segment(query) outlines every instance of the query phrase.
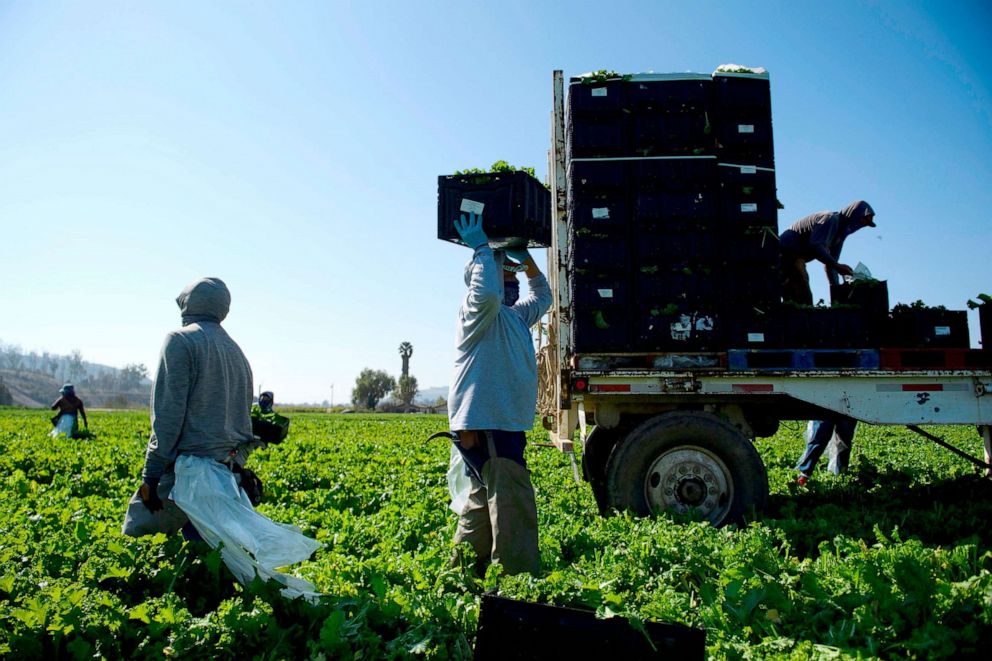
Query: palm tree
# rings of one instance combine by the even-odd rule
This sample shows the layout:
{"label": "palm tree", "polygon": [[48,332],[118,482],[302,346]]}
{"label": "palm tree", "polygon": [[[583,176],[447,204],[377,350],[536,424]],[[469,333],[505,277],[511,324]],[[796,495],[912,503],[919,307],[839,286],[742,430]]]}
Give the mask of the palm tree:
{"label": "palm tree", "polygon": [[409,370],[409,360],[413,352],[413,347],[411,343],[403,341],[399,346],[399,352],[402,358],[402,376],[407,378]]}

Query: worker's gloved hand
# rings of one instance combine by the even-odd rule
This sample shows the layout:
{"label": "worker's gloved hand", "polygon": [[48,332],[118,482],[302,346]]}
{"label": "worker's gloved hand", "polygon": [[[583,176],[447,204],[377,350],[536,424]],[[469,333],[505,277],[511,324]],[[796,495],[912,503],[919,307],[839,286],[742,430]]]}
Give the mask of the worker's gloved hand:
{"label": "worker's gloved hand", "polygon": [[838,264],[834,270],[842,276],[852,276],[854,272],[852,268],[845,264]]}
{"label": "worker's gloved hand", "polygon": [[482,225],[481,215],[470,213],[467,217],[464,215],[454,221],[454,226],[459,235],[467,246],[475,249],[488,244],[488,238],[483,230]]}
{"label": "worker's gloved hand", "polygon": [[508,256],[514,261],[520,264],[525,264],[530,258],[529,252],[524,248],[519,249],[509,249],[505,251],[507,256]]}
{"label": "worker's gloved hand", "polygon": [[163,503],[157,493],[159,479],[146,478],[139,488],[139,496],[147,509],[151,512],[157,512],[163,508]]}

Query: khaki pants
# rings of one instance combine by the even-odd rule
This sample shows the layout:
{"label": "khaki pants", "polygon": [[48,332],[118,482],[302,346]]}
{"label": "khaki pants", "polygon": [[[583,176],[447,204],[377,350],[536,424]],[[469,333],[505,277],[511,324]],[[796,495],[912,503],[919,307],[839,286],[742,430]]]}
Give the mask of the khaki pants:
{"label": "khaki pants", "polygon": [[525,572],[536,574],[540,568],[536,503],[529,470],[512,460],[496,456],[491,436],[485,434],[490,446],[490,459],[483,465],[481,482],[472,476],[472,488],[467,502],[461,513],[454,539],[455,545],[467,541],[477,553],[476,571],[481,577],[491,562],[499,562],[507,575]]}

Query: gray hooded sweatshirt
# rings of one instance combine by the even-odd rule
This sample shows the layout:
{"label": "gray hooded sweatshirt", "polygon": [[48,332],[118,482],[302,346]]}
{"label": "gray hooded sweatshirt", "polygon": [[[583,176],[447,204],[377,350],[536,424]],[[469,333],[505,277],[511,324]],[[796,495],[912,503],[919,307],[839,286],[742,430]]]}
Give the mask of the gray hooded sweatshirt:
{"label": "gray hooded sweatshirt", "polygon": [[844,241],[851,234],[865,226],[864,217],[875,214],[872,208],[866,201],[859,200],[852,203],[840,212],[824,211],[813,213],[797,221],[780,235],[780,246],[784,254],[803,258],[807,262],[817,260],[825,264],[828,278],[833,285],[840,281],[836,271]]}
{"label": "gray hooded sweatshirt", "polygon": [[537,371],[534,347],[529,328],[538,322],[551,305],[552,299],[548,282],[543,274],[528,280],[529,295],[511,307],[503,304],[502,268],[488,245],[475,249],[472,261],[466,267],[465,277],[469,290],[459,310],[456,331],[456,354],[454,370],[449,390],[449,425],[452,430],[483,430],[528,431],[533,428],[537,393]]}
{"label": "gray hooded sweatshirt", "polygon": [[188,285],[176,300],[182,314],[182,328],[167,335],[162,348],[151,400],[151,435],[147,447],[143,478],[156,479],[171,471],[177,455],[186,454],[226,461],[240,444],[253,441],[249,409],[252,403],[252,373],[248,362],[241,350],[220,325],[228,313],[231,297],[226,285],[219,278],[203,278]]}

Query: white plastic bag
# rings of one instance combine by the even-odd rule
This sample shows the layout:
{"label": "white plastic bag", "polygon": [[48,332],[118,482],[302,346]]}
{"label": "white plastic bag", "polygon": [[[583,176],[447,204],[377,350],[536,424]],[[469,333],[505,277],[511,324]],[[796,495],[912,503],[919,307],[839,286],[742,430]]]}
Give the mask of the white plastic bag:
{"label": "white plastic bag", "polygon": [[76,422],[76,415],[67,413],[60,416],[55,427],[51,431],[49,435],[54,438],[61,435],[71,438]]}
{"label": "white plastic bag", "polygon": [[452,442],[447,479],[451,502],[448,507],[460,516],[468,500],[472,485],[470,477],[465,474],[465,465],[463,456]]}
{"label": "white plastic bag", "polygon": [[176,482],[169,496],[187,515],[206,542],[214,549],[223,541],[222,558],[235,576],[244,584],[251,582],[257,574],[264,579],[272,579],[286,586],[280,593],[289,598],[303,597],[311,601],[320,596],[312,583],[276,570],[306,559],[322,545],[318,542],[305,536],[295,526],[277,523],[255,511],[244,491],[238,485],[234,475],[227,467],[213,460],[182,454],[175,463]]}

